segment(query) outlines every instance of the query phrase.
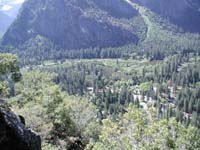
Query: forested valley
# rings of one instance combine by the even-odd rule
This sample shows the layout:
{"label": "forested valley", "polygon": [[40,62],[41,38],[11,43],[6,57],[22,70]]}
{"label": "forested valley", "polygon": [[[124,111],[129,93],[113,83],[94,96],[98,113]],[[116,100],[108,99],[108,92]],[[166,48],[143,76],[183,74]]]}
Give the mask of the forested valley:
{"label": "forested valley", "polygon": [[[180,27],[180,23],[173,23],[182,20],[162,17],[171,13],[163,11],[162,5],[158,5],[161,10],[151,9],[153,2],[146,3],[142,0],[133,1],[129,0],[104,0],[100,1],[94,0],[75,0],[54,2],[50,0],[40,1],[26,0],[23,5],[18,17],[5,33],[1,40],[0,51],[0,150],[12,150],[9,146],[10,139],[13,128],[17,138],[13,143],[17,145],[15,150],[146,150],[200,150],[200,35],[195,23],[193,30],[187,23]],[[188,5],[187,11],[196,8],[189,14],[193,16],[200,4],[196,1],[186,1]],[[30,129],[30,133],[26,133],[24,128]],[[17,117],[12,117],[11,112],[15,113]],[[7,122],[8,128],[4,125],[3,121]],[[18,138],[25,142],[19,143]],[[26,143],[26,138],[32,142]],[[65,20],[59,21],[63,16]],[[198,17],[199,11],[194,18]],[[71,22],[66,19],[71,18]],[[37,147],[35,143],[41,145]],[[161,4],[165,5],[163,0]],[[47,17],[46,22],[43,20]]]}

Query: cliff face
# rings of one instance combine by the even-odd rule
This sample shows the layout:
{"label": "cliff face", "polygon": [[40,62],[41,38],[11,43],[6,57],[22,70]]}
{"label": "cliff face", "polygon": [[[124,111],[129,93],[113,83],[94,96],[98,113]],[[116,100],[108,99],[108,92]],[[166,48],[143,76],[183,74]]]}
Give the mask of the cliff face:
{"label": "cliff face", "polygon": [[15,19],[18,13],[23,1],[22,0],[18,1],[20,0],[0,0],[0,39],[6,31],[8,29],[11,24]]}
{"label": "cliff face", "polygon": [[96,47],[113,47],[131,43],[137,43],[139,39],[136,32],[137,28],[127,21],[132,18],[137,17],[139,14],[123,0],[56,0],[27,0],[24,4],[18,18],[11,26],[4,36],[2,42],[3,45],[10,45],[17,46],[25,43],[31,39],[33,39],[38,35],[48,39],[60,47],[66,49],[74,49]]}
{"label": "cliff face", "polygon": [[144,6],[155,12],[161,16],[169,20],[174,24],[175,24],[180,27],[185,31],[192,32],[199,32],[200,34],[200,1],[198,0],[132,0],[132,2],[134,2]]}
{"label": "cliff face", "polygon": [[0,107],[0,149],[5,150],[41,150],[41,140],[39,135],[28,129],[26,129],[23,123],[25,123],[23,117],[19,117],[10,110],[1,104]]}
{"label": "cliff face", "polygon": [[13,20],[14,19],[9,16],[5,14],[0,11],[0,24],[1,22],[0,29],[0,38],[1,38],[8,27],[12,22]]}

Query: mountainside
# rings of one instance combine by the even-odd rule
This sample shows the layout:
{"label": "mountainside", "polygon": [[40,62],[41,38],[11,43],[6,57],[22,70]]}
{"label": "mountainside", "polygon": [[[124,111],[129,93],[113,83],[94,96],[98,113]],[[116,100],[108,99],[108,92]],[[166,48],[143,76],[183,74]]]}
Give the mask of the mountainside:
{"label": "mountainside", "polygon": [[21,8],[21,6],[24,1],[25,0],[0,0],[0,24],[1,22],[0,29],[0,38],[4,34],[11,24],[15,19],[16,18],[20,8]]}
{"label": "mountainside", "polygon": [[[163,0],[159,1],[155,0],[148,1],[144,0],[87,0],[27,0],[23,5],[18,17],[9,28],[2,39],[1,43],[3,51],[11,51],[17,52],[20,57],[29,55],[30,58],[35,57],[43,59],[48,53],[48,58],[78,58],[86,56],[86,58],[107,57],[112,53],[112,57],[123,56],[122,52],[124,52],[126,56],[128,50],[130,53],[135,52],[138,54],[143,54],[147,52],[152,54],[156,51],[164,52],[167,55],[171,53],[176,53],[182,51],[198,51],[200,46],[199,35],[199,2],[195,0],[184,0],[184,3],[178,3],[178,0],[167,2]],[[119,49],[112,52],[106,52],[110,54],[102,54],[99,52],[93,52],[94,48],[100,49],[109,48],[115,48],[118,47]],[[91,49],[90,51],[77,53],[73,51],[72,54],[65,50],[75,50]],[[128,46],[132,45],[124,50],[123,46]],[[187,33],[187,31],[194,32],[196,33]],[[28,51],[32,53],[25,53]]]}
{"label": "mountainside", "polygon": [[200,1],[198,0],[155,0],[133,0],[131,1],[137,3],[146,7],[165,18],[169,20],[174,24],[180,27],[185,31],[192,32],[200,32]]}
{"label": "mountainside", "polygon": [[4,33],[10,24],[12,23],[13,19],[13,18],[1,12],[0,13],[0,20],[1,24],[0,29],[0,37],[3,36]]}
{"label": "mountainside", "polygon": [[114,47],[123,45],[131,43],[137,43],[141,38],[139,34],[141,31],[142,26],[137,23],[136,25],[130,21],[136,19],[144,25],[143,21],[141,17],[135,9],[134,9],[123,0],[100,0],[60,0],[56,1],[52,0],[27,0],[24,4],[20,14],[17,19],[12,25],[6,33],[1,44],[6,45],[12,45],[17,46],[26,43],[30,40],[34,40],[38,35],[48,39],[56,45],[62,48],[67,49],[75,49],[95,47]]}

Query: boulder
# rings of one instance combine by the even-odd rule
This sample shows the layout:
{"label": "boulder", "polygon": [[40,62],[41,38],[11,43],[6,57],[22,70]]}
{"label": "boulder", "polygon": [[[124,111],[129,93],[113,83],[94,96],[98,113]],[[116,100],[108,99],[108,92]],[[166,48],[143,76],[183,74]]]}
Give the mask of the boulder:
{"label": "boulder", "polygon": [[20,117],[18,116],[6,106],[1,104],[0,107],[0,149],[3,150],[41,150],[41,139],[39,135],[30,129],[27,129],[25,126],[25,121],[23,117],[21,115]]}

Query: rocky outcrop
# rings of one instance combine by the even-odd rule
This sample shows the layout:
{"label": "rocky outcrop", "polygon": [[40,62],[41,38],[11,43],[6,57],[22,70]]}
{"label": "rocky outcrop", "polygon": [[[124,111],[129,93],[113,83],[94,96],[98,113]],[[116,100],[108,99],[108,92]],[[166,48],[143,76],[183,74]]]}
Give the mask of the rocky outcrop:
{"label": "rocky outcrop", "polygon": [[25,123],[24,119],[21,115],[20,117],[18,116],[7,107],[6,107],[4,103],[3,106],[1,103],[0,108],[0,149],[3,150],[41,150],[41,140],[40,136],[31,130],[26,128],[25,127],[24,123]]}

